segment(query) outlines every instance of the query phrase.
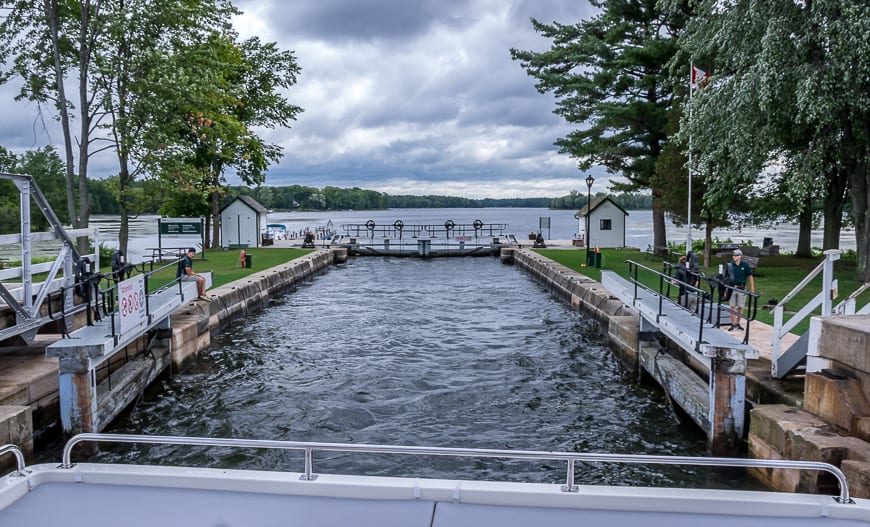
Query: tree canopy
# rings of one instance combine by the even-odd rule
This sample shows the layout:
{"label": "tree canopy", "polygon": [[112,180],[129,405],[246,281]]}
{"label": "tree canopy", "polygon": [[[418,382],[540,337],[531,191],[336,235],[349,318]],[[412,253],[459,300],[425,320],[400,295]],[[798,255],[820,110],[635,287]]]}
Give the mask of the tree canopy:
{"label": "tree canopy", "polygon": [[553,42],[551,48],[543,52],[511,50],[512,57],[537,81],[536,88],[541,92],[551,92],[558,98],[554,112],[578,128],[554,142],[562,151],[576,158],[582,170],[597,164],[606,167],[609,172],[625,178],[628,183],[612,185],[615,191],[652,190],[655,245],[666,245],[664,214],[660,201],[663,189],[655,186],[654,176],[656,162],[667,139],[665,131],[668,113],[674,98],[674,87],[669,83],[667,66],[677,51],[677,38],[683,23],[683,14],[661,10],[655,0],[591,0],[591,4],[600,10],[593,18],[574,24],[545,24],[533,19],[532,24],[536,31]]}
{"label": "tree canopy", "polygon": [[[255,38],[240,42],[231,27],[231,17],[239,13],[228,0],[126,0],[122,2],[35,0],[0,0],[6,15],[0,22],[0,83],[16,77],[22,81],[19,98],[32,100],[55,111],[64,131],[67,211],[76,227],[86,227],[90,213],[88,163],[99,141],[117,153],[118,171],[113,190],[117,193],[122,216],[121,245],[126,244],[126,218],[138,208],[132,183],[139,173],[177,183],[177,189],[205,195],[216,221],[218,201],[225,185],[224,171],[231,170],[252,186],[263,182],[267,167],[281,156],[281,146],[262,140],[262,128],[286,127],[302,109],[287,102],[285,91],[295,84],[299,69],[292,53]],[[187,207],[201,200],[194,196],[178,196]],[[73,111],[80,127],[77,134],[72,131]]]}
{"label": "tree canopy", "polygon": [[281,146],[264,140],[257,130],[263,128],[288,127],[302,109],[289,103],[281,92],[295,84],[300,70],[292,53],[279,50],[274,44],[263,43],[256,37],[237,43],[233,34],[212,33],[206,41],[178,48],[159,74],[160,83],[153,83],[162,108],[162,119],[150,121],[146,134],[146,160],[165,181],[179,190],[179,196],[187,207],[191,201],[202,203],[201,197],[207,198],[207,208],[199,213],[211,217],[212,243],[219,243],[219,215],[221,196],[225,193],[226,171],[231,170],[248,185],[258,185],[264,182],[267,168],[281,157]]}
{"label": "tree canopy", "polygon": [[[813,199],[821,195],[825,205],[826,247],[836,247],[847,193],[851,194],[851,210],[856,229],[859,279],[870,280],[870,208],[870,187],[867,168],[870,157],[870,10],[859,0],[779,0],[760,2],[756,0],[700,0],[695,3],[699,15],[691,18],[680,41],[686,57],[711,64],[712,82],[691,101],[679,132],[704,146],[697,151],[698,172],[709,174],[705,205],[712,208],[729,206],[735,194],[785,195],[802,223],[811,224]],[[808,227],[805,241],[798,251],[808,253]]]}

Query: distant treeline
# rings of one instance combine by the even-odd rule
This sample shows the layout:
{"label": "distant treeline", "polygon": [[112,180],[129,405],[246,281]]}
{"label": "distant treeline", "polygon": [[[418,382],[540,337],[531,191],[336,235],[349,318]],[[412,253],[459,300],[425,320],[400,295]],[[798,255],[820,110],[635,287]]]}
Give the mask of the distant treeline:
{"label": "distant treeline", "polygon": [[[229,187],[229,196],[246,195],[251,196],[267,208],[277,210],[303,209],[308,210],[324,210],[347,209],[362,210],[396,208],[474,208],[497,207],[522,207],[578,210],[586,205],[586,195],[573,190],[568,196],[556,198],[520,198],[498,199],[490,198],[476,199],[454,196],[432,195],[419,196],[409,195],[394,195],[356,188],[344,189],[336,187],[326,187],[322,189],[297,185],[283,187],[271,186],[262,186],[257,188],[239,187]],[[652,209],[652,196],[642,194],[617,194],[612,196],[614,200],[627,210]]]}
{"label": "distant treeline", "polygon": [[551,198],[521,198],[499,199],[489,198],[475,199],[452,196],[441,196],[431,195],[423,196],[399,195],[390,197],[391,208],[473,208],[496,207],[520,207],[547,208]]}
{"label": "distant treeline", "polygon": [[[557,198],[472,199],[454,196],[435,196],[390,195],[385,193],[357,188],[341,188],[328,186],[321,189],[299,185],[284,186],[263,186],[252,188],[237,186],[226,188],[225,204],[238,195],[249,195],[268,209],[288,211],[293,210],[370,210],[394,208],[455,208],[524,207],[579,210],[586,204],[586,195],[573,190],[570,195]],[[0,148],[0,171],[16,172],[34,174],[38,184],[62,222],[69,223],[65,184],[60,161],[56,154],[49,149],[37,150],[18,157]],[[91,213],[98,215],[120,215],[117,177],[102,180],[88,179],[88,184]],[[135,198],[136,213],[157,214],[170,214],[170,211],[161,210],[161,206],[166,200],[160,195],[164,190],[161,185],[146,180],[133,182],[127,194]],[[0,233],[18,232],[20,228],[18,192],[10,181],[0,181]],[[612,196],[626,210],[651,209],[651,196],[638,194],[623,194]],[[34,206],[31,221],[36,230],[45,230],[48,225],[42,214]]]}
{"label": "distant treeline", "polygon": [[[652,209],[652,196],[648,194],[628,193],[610,195],[613,200],[626,210],[645,210]],[[546,206],[551,209],[562,210],[579,210],[587,205],[587,195],[574,190],[569,195],[549,200]],[[608,195],[604,193],[599,193],[592,196],[593,197]]]}
{"label": "distant treeline", "polygon": [[326,187],[322,189],[298,185],[280,187],[276,186],[262,186],[257,188],[233,187],[228,188],[230,196],[245,195],[251,196],[267,208],[277,210],[291,210],[295,209],[314,210],[327,210],[346,209],[363,210],[397,208],[473,208],[496,207],[524,207],[547,208],[553,199],[544,197],[539,198],[483,199],[474,199],[455,196],[428,195],[424,196],[402,195],[391,195],[375,191],[356,188],[344,189],[336,187]]}

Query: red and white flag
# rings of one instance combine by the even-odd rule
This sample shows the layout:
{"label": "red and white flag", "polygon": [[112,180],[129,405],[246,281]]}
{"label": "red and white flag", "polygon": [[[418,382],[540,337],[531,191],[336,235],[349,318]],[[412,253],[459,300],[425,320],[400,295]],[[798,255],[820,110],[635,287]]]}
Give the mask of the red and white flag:
{"label": "red and white flag", "polygon": [[707,84],[710,74],[696,67],[692,63],[691,68],[691,75],[690,82],[692,87],[696,89],[702,88]]}

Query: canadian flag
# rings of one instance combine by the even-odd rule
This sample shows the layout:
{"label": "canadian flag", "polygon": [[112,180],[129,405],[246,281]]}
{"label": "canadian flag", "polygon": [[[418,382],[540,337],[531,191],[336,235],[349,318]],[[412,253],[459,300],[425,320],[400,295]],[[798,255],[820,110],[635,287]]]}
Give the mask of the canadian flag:
{"label": "canadian flag", "polygon": [[707,84],[710,74],[696,67],[692,63],[691,68],[691,86],[697,89],[703,88]]}

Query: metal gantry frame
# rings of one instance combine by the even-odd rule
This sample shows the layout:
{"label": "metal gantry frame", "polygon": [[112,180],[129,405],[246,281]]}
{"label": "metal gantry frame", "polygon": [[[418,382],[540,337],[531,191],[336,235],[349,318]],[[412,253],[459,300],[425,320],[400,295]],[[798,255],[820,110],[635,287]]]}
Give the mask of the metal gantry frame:
{"label": "metal gantry frame", "polygon": [[[16,324],[11,327],[0,329],[0,341],[18,336],[30,344],[41,326],[58,319],[50,311],[48,315],[41,315],[41,307],[52,291],[62,289],[64,307],[61,311],[67,331],[71,330],[71,320],[69,316],[77,311],[74,300],[74,270],[81,257],[72,239],[83,236],[93,237],[98,248],[98,238],[96,229],[66,230],[31,175],[0,173],[0,180],[12,181],[20,193],[20,233],[0,235],[0,245],[21,244],[21,266],[0,270],[0,297],[16,314]],[[32,264],[32,242],[58,239],[62,244],[53,262]],[[31,198],[51,225],[51,232],[31,232]],[[34,290],[33,274],[48,273],[41,285]],[[96,249],[94,254],[84,255],[93,259],[99,269],[99,255]],[[10,280],[20,280],[20,287],[10,288]],[[57,279],[58,274],[62,269],[64,277]]]}

